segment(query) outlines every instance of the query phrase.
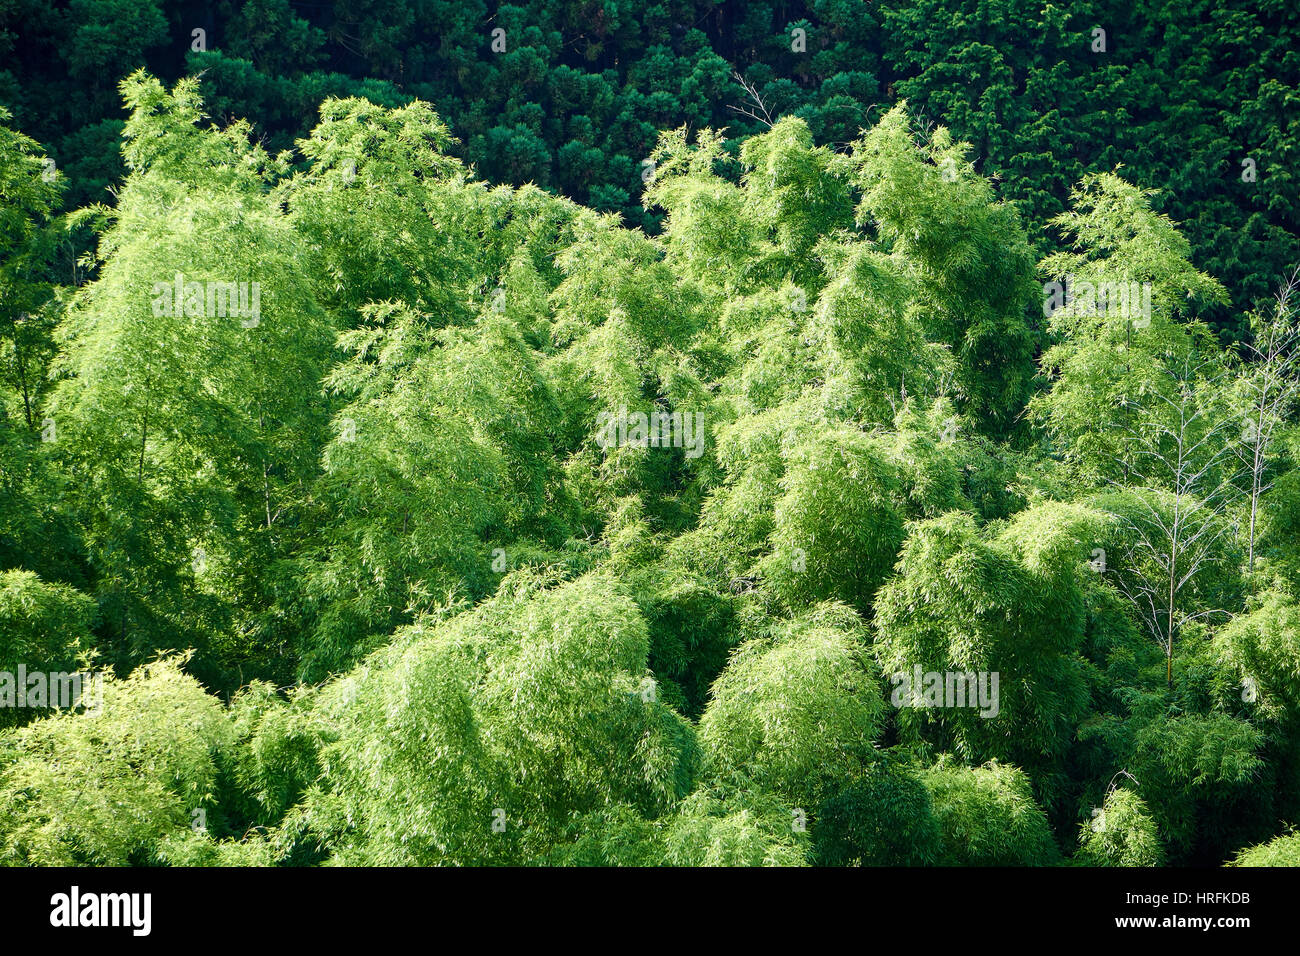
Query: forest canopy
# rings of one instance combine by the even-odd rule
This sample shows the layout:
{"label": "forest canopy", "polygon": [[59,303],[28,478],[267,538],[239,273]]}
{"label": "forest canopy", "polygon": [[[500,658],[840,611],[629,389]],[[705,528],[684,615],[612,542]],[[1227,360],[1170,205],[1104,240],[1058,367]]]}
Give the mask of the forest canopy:
{"label": "forest canopy", "polygon": [[[222,123],[246,117],[270,152],[288,149],[316,125],[323,100],[356,96],[393,109],[418,99],[435,104],[457,141],[449,149],[491,183],[531,184],[654,232],[666,211],[641,202],[643,163],[666,128],[729,128],[723,175],[733,180],[741,173],[738,145],[781,115],[803,118],[816,144],[842,149],[903,99],[920,126],[945,125],[971,146],[978,167],[1029,222],[1041,223],[1071,208],[1070,190],[1085,174],[1123,168],[1127,181],[1155,193],[1152,208],[1183,223],[1197,263],[1226,284],[1232,305],[1197,304],[1213,328],[1234,342],[1245,336],[1244,315],[1272,300],[1279,275],[1300,259],[1300,188],[1297,184],[1300,8],[1288,0],[866,0],[583,0],[566,4],[547,0],[321,0],[8,0],[0,5],[0,101],[68,176],[68,208],[104,201],[126,170],[116,145],[125,121],[115,84],[141,66],[170,85],[187,75],[203,75],[205,110]],[[1038,256],[1060,250],[1056,234],[1035,228],[1029,235]]]}
{"label": "forest canopy", "polygon": [[[1062,204],[1024,198],[1029,167],[1002,166],[963,110],[912,79],[908,98],[826,133],[843,97],[874,95],[875,79],[838,72],[846,92],[812,103],[760,89],[772,113],[749,129],[723,129],[714,112],[650,112],[656,133],[615,201],[607,171],[568,198],[492,166],[515,154],[464,98],[391,96],[375,81],[312,101],[320,121],[286,141],[261,134],[276,110],[228,122],[228,70],[263,76],[325,62],[322,32],[281,4],[265,3],[273,29],[171,83],[138,69],[119,84],[126,120],[99,130],[120,152],[123,180],[101,204],[69,200],[72,179],[14,116],[0,113],[0,860],[9,865],[1296,865],[1300,802],[1300,499],[1300,275],[1273,259],[1222,269],[1172,216],[1181,180],[1155,191],[1129,168],[1052,167],[1069,181]],[[147,50],[165,21],[148,3],[123,23]],[[520,8],[501,8],[506,30],[551,42]],[[609,6],[598,27],[627,44],[638,27]],[[553,95],[584,75],[539,59]],[[371,30],[354,55],[384,58],[393,37]],[[844,40],[810,27],[831,74]],[[1027,162],[1040,129],[996,148]],[[920,25],[925,3],[912,15],[886,6],[871,15]],[[921,116],[940,105],[961,134]],[[765,43],[759,18],[734,41]],[[295,97],[328,91],[301,74]],[[589,37],[591,62],[611,54]]]}

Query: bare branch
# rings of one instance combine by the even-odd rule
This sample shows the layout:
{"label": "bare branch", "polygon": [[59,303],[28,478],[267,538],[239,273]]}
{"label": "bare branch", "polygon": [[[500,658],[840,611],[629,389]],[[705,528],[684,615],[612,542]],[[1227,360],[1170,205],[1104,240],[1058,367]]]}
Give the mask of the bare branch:
{"label": "bare branch", "polygon": [[776,123],[765,106],[755,86],[744,78],[738,71],[733,71],[732,78],[742,87],[754,107],[728,105],[729,109],[763,124],[770,128],[774,127]]}

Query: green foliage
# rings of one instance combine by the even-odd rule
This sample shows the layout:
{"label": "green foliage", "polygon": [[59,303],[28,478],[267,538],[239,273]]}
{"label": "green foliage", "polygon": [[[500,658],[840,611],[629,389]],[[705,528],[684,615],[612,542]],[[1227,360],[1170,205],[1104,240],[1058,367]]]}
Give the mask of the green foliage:
{"label": "green foliage", "polygon": [[1256,553],[1263,558],[1269,570],[1281,579],[1284,585],[1294,594],[1300,586],[1300,549],[1296,549],[1296,542],[1300,540],[1300,470],[1291,470],[1277,478],[1272,487],[1263,497],[1263,505],[1260,518],[1260,535]]}
{"label": "green foliage", "polygon": [[1233,866],[1262,867],[1284,866],[1289,867],[1300,866],[1300,834],[1289,834],[1276,837],[1267,843],[1242,849],[1227,865]]}
{"label": "green foliage", "polygon": [[[1027,568],[1004,545],[982,541],[971,517],[953,513],[913,524],[899,564],[899,574],[882,589],[875,608],[876,649],[883,672],[891,678],[899,728],[907,739],[928,739],[971,760],[1015,760],[1025,766],[1041,766],[1061,757],[1088,703],[1080,651],[1084,626],[1083,608],[1068,550],[1064,565],[1043,564],[1050,554],[1031,554]],[[994,706],[976,710],[972,702],[942,708],[912,699],[923,691],[910,679],[918,666],[922,673],[999,675]],[[1026,512],[1023,521],[1051,519]]]}
{"label": "green foliage", "polygon": [[575,827],[578,837],[562,845],[545,861],[552,866],[803,866],[808,864],[808,836],[792,824],[798,817],[770,795],[758,789],[728,796],[704,789],[684,799],[673,816],[650,822],[621,806],[581,819]]}
{"label": "green foliage", "polygon": [[[109,669],[77,708],[0,714],[0,861],[17,865],[1056,865],[1068,843],[1076,865],[1159,865],[1285,858],[1300,778],[1294,408],[1278,406],[1266,482],[1242,476],[1241,407],[1260,365],[1224,346],[1228,295],[1251,298],[1295,228],[1284,166],[1292,141],[1262,117],[1287,105],[1284,84],[1257,82],[1233,124],[1274,167],[1255,197],[1230,190],[1189,228],[1172,217],[1186,197],[1152,193],[1151,174],[1204,194],[1195,177],[1130,148],[1134,167],[1117,173],[1094,99],[1110,97],[1146,130],[1153,69],[1124,49],[1095,69],[1076,14],[1001,0],[955,17],[944,3],[614,7],[290,4],[280,0],[223,3],[212,16],[208,50],[172,50],[161,74],[207,71],[170,85],[136,66],[172,47],[162,6],[83,2],[31,33],[31,51],[71,41],[60,62],[86,90],[67,100],[9,28],[36,21],[29,0],[0,4],[0,89],[22,128],[52,131],[49,151],[0,118],[0,669]],[[1071,301],[1038,320],[1040,279],[1152,283],[1150,323]],[[1161,58],[1191,44],[1183,11],[1161,10],[1150,28],[1096,3]],[[1258,201],[1269,210],[1208,259],[1206,236]],[[1241,147],[1198,133],[1189,145],[1213,166]],[[125,119],[87,76],[120,77]],[[1257,29],[1254,14],[1225,13],[1210,33]],[[109,206],[84,206],[89,191],[118,180]],[[741,66],[746,100],[734,99],[729,59]],[[1257,268],[1230,258],[1269,242]],[[940,108],[954,132],[917,114]],[[1258,56],[1280,62],[1273,34]]]}
{"label": "green foliage", "polygon": [[[92,644],[89,628],[95,603],[88,597],[65,585],[45,582],[31,571],[0,572],[0,672],[9,674],[16,683],[19,664],[28,670],[50,674],[75,671],[78,665],[85,663]],[[9,727],[25,722],[33,714],[31,710],[15,709],[11,700],[8,706],[0,707],[0,727]]]}
{"label": "green foliage", "polygon": [[[60,325],[59,381],[47,409],[56,429],[55,451],[83,518],[81,533],[99,571],[95,593],[107,626],[118,635],[116,663],[131,663],[155,648],[211,644],[214,631],[263,589],[257,569],[283,552],[285,516],[314,466],[316,439],[324,423],[315,390],[329,353],[332,330],[302,275],[303,251],[284,216],[264,191],[274,163],[247,139],[246,125],[222,131],[198,129],[199,103],[193,80],[168,93],[152,78],[133,76],[122,87],[131,110],[124,153],[133,172],[119,196],[113,225],[100,240],[100,278],[79,289]],[[275,651],[274,638],[237,648],[215,647],[200,659],[208,674]]]}
{"label": "green foliage", "polygon": [[11,865],[71,866],[149,864],[166,840],[191,826],[194,811],[210,806],[217,777],[217,753],[230,742],[230,730],[220,703],[180,670],[179,661],[171,659],[142,667],[124,681],[103,674],[102,699],[92,711],[54,715],[0,737],[0,859]]}
{"label": "green foliage", "polygon": [[[523,862],[543,855],[576,816],[621,803],[650,820],[660,816],[691,789],[699,759],[693,727],[656,699],[646,673],[648,642],[646,624],[635,604],[608,578],[591,575],[548,590],[543,577],[520,571],[506,578],[496,599],[440,625],[416,623],[351,674],[329,685],[320,706],[333,739],[321,752],[323,789],[307,796],[310,823],[334,849],[334,863]],[[349,821],[339,834],[328,829],[340,813]]]}
{"label": "green foliage", "polygon": [[903,520],[895,503],[902,494],[894,466],[869,437],[855,430],[828,430],[786,455],[786,472],[780,483],[783,494],[775,502],[771,535],[773,549],[758,567],[785,602],[798,607],[833,598],[866,611],[894,564],[903,538]]}
{"label": "green foliage", "polygon": [[650,640],[649,666],[658,683],[661,698],[685,715],[697,720],[705,706],[710,686],[726,664],[733,643],[736,600],[709,587],[707,582],[694,576],[674,576],[659,582],[657,574],[653,595],[643,604]]}
{"label": "green foliage", "polygon": [[1289,596],[1272,592],[1262,595],[1256,608],[1236,618],[1219,632],[1217,640],[1229,660],[1236,666],[1247,681],[1244,696],[1264,713],[1292,728],[1300,719],[1300,610]]}
{"label": "green foliage", "polygon": [[824,606],[778,629],[769,637],[742,644],[714,686],[711,700],[700,721],[700,743],[712,773],[722,779],[736,773],[752,778],[756,784],[808,809],[861,773],[875,758],[874,745],[883,704],[876,692],[876,680],[851,613],[842,607]]}
{"label": "green foliage", "polygon": [[311,696],[302,691],[286,700],[265,682],[255,682],[241,689],[229,702],[228,716],[232,725],[233,745],[221,754],[218,811],[233,832],[245,821],[255,826],[269,826],[279,822],[320,775],[319,753],[326,740],[326,730],[312,712]]}
{"label": "green foliage", "polygon": [[[774,4],[762,0],[722,14],[710,0],[680,0],[629,7],[526,3],[421,4],[390,0],[360,8],[340,1],[297,7],[282,0],[229,0],[204,11],[205,49],[196,51],[188,16],[165,4],[79,0],[57,17],[35,0],[11,0],[0,12],[0,93],[26,132],[48,143],[73,180],[68,194],[77,202],[97,201],[121,172],[102,124],[115,122],[115,83],[140,66],[171,81],[203,71],[210,84],[213,116],[252,116],[274,150],[309,131],[321,99],[360,97],[394,108],[419,98],[439,105],[461,143],[456,152],[495,182],[538,185],[650,229],[660,217],[638,204],[643,170],[659,129],[729,126],[739,140],[799,118],[810,141],[828,148],[848,143],[884,109],[906,99],[924,132],[940,117],[999,181],[999,192],[1039,222],[1064,211],[1071,186],[1088,173],[1107,173],[1123,160],[1134,183],[1170,189],[1163,211],[1188,225],[1197,259],[1226,280],[1240,307],[1270,296],[1275,276],[1296,258],[1295,129],[1278,119],[1294,107],[1296,12],[1281,2],[1223,9],[1209,0],[1141,9],[1103,0],[1067,7],[1009,0],[969,7],[942,0]],[[807,165],[759,162],[789,189],[806,186]],[[1244,329],[1238,318],[1218,308],[1213,318],[1233,335]],[[1105,23],[1109,45],[1095,52],[1090,33]],[[821,194],[815,206],[836,210],[836,196]],[[808,234],[791,222],[782,227],[790,239]],[[791,41],[795,26],[807,33],[803,49]]]}
{"label": "green foliage", "polygon": [[1155,825],[1142,800],[1130,790],[1118,788],[1111,791],[1103,804],[1089,821],[1085,821],[1080,830],[1080,846],[1071,859],[1072,864],[1088,866],[1151,867],[1163,865],[1164,854]]}
{"label": "green foliage", "polygon": [[708,791],[700,791],[684,800],[678,815],[669,822],[665,834],[664,861],[670,865],[693,866],[800,866],[808,863],[808,839],[805,833],[794,825],[799,816],[770,795],[760,791],[722,797]]}
{"label": "green foliage", "polygon": [[819,864],[829,866],[918,866],[935,864],[941,853],[940,829],[929,790],[915,777],[902,773],[874,768],[858,781],[847,786],[824,804],[818,812],[814,835]]}
{"label": "green foliage", "polygon": [[[1049,328],[1058,339],[1042,353],[1039,366],[1052,387],[1032,398],[1031,413],[1057,444],[1063,457],[1089,480],[1112,478],[1129,482],[1150,472],[1151,461],[1144,457],[1133,434],[1157,423],[1169,426],[1170,400],[1182,386],[1178,372],[1199,362],[1210,331],[1188,311],[1194,301],[1222,301],[1225,293],[1219,282],[1192,266],[1189,245],[1171,220],[1151,209],[1153,192],[1142,190],[1112,173],[1086,177],[1070,195],[1074,207],[1054,219],[1073,247],[1042,259],[1038,270],[1058,286],[1043,299]],[[1132,284],[1148,284],[1139,309]],[[1117,299],[1107,287],[1128,289],[1128,299]]]}
{"label": "green foliage", "polygon": [[1032,253],[1015,209],[994,199],[991,184],[976,175],[965,157],[969,144],[955,143],[941,126],[919,150],[914,144],[904,101],[891,110],[855,144],[852,178],[862,195],[855,212],[859,223],[873,223],[880,243],[897,255],[915,263],[927,277],[915,304],[928,328],[940,330],[941,340],[954,349],[958,395],[974,420],[995,434],[1006,434],[1027,395],[1032,363],[1032,337],[1022,315],[1033,294]]}
{"label": "green foliage", "polygon": [[1184,854],[1193,843],[1199,825],[1207,831],[1200,836],[1207,841],[1216,839],[1215,827],[1232,826],[1232,807],[1255,780],[1263,765],[1257,753],[1262,741],[1261,731],[1249,723],[1220,713],[1209,716],[1190,715],[1146,723],[1135,735],[1132,765],[1134,775],[1143,785],[1145,796],[1161,834],[1173,850]]}
{"label": "green foliage", "polygon": [[1056,864],[1060,855],[1051,833],[1046,816],[1034,801],[1029,782],[1022,770],[994,761],[982,766],[971,768],[953,764],[941,764],[924,772],[920,778],[930,793],[940,833],[940,865],[993,866],[1039,866]]}
{"label": "green foliage", "polygon": [[65,181],[48,157],[41,156],[36,142],[9,127],[11,113],[0,105],[0,207],[0,383],[5,387],[0,396],[0,409],[14,408],[30,431],[40,423],[35,414],[45,388],[44,373],[54,352],[50,316],[44,310],[54,292],[48,268],[59,238],[55,215]]}

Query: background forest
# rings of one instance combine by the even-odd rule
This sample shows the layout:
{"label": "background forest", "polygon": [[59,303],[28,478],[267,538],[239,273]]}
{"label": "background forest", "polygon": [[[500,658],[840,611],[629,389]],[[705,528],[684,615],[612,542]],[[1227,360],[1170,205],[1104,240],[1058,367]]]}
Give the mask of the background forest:
{"label": "background forest", "polygon": [[[1300,865],[1300,427],[1300,243],[1297,231],[1298,10],[1285,4],[991,2],[700,4],[248,3],[0,0],[0,615],[0,860],[15,865],[1086,865]],[[99,674],[95,700],[61,708],[14,690],[30,672]],[[901,687],[911,675],[994,675],[992,707]]]}

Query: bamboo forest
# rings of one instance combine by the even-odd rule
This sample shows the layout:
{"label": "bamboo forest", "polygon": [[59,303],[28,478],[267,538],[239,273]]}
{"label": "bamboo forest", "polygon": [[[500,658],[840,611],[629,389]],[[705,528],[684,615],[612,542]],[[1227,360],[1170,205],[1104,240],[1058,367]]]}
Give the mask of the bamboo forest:
{"label": "bamboo forest", "polygon": [[0,0],[0,863],[16,867],[1279,867],[1300,865],[1300,8],[1289,2],[961,0],[584,0],[315,2],[283,0]]}

